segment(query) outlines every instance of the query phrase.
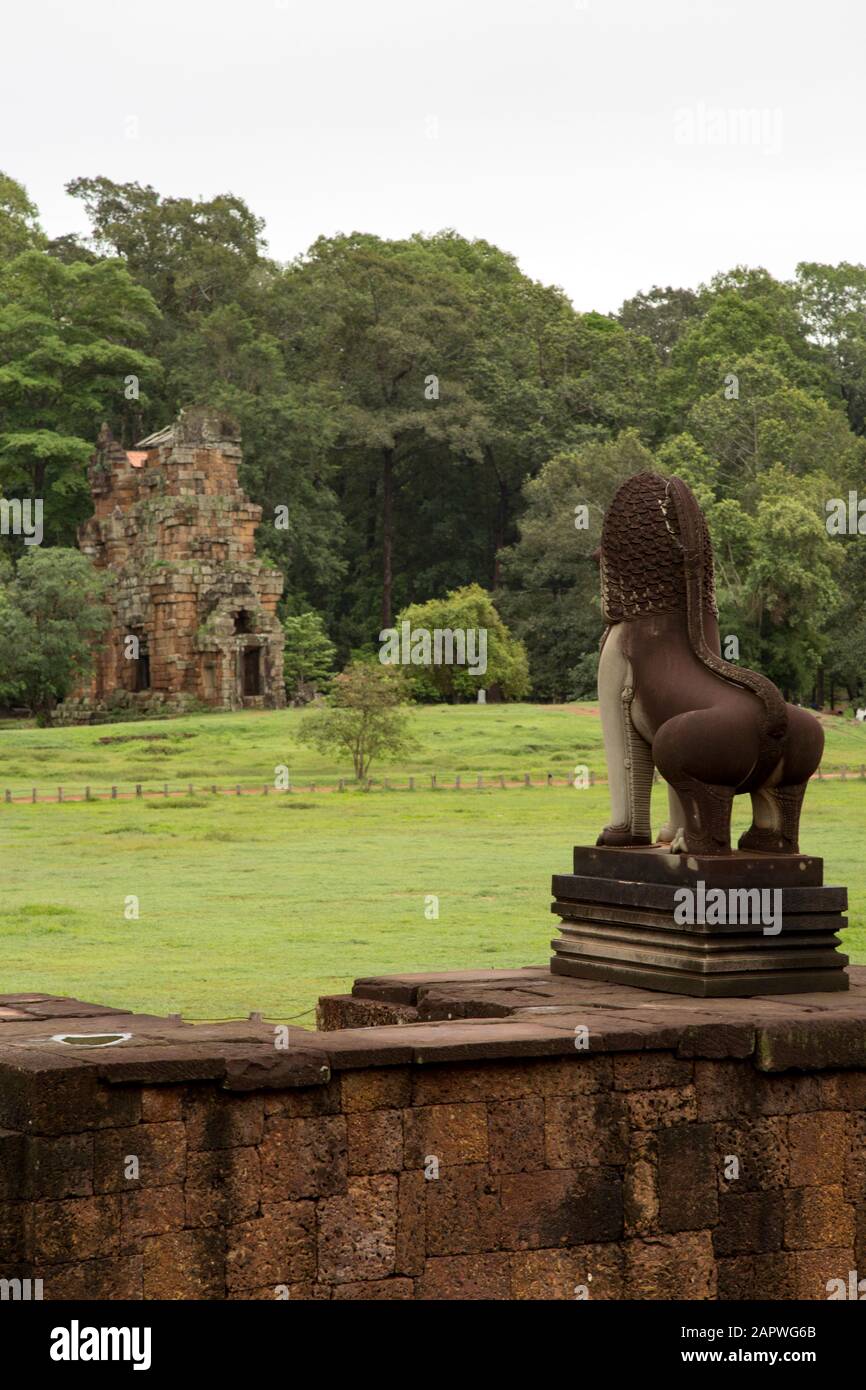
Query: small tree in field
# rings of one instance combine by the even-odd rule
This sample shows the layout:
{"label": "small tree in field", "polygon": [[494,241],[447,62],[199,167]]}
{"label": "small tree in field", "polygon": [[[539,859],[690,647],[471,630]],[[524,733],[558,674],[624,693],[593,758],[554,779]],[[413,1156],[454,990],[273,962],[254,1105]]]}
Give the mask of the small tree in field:
{"label": "small tree in field", "polygon": [[83,554],[69,549],[55,548],[46,550],[36,549],[20,560],[15,576],[0,589],[0,667],[5,685],[45,724],[50,723],[53,710],[91,671],[96,644],[109,622],[109,614],[103,602],[106,580]]}
{"label": "small tree in field", "polygon": [[404,681],[401,671],[368,661],[353,661],[334,679],[332,692],[326,703],[306,714],[301,722],[298,739],[322,752],[346,753],[351,756],[356,779],[363,780],[368,774],[372,760],[383,754],[397,755],[409,751],[414,741],[410,733],[408,716],[404,706]]}

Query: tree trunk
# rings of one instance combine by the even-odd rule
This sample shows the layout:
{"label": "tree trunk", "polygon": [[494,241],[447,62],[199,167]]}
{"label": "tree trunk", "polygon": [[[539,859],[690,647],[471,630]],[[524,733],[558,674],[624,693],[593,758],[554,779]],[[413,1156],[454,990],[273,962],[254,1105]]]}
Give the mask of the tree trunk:
{"label": "tree trunk", "polygon": [[383,449],[382,489],[382,543],[383,557],[381,625],[383,629],[390,627],[392,622],[393,505],[394,483],[394,449]]}

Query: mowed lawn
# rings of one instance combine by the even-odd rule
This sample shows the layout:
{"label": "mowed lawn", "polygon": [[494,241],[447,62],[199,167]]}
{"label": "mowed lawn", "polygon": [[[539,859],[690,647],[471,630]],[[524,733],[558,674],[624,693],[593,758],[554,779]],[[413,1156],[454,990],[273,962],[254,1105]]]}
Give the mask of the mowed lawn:
{"label": "mowed lawn", "polygon": [[[422,747],[389,771],[418,775],[417,791],[304,791],[302,781],[333,782],[344,770],[294,743],[295,712],[104,726],[94,729],[0,731],[0,785],[41,785],[175,784],[271,781],[276,763],[289,764],[297,791],[283,794],[54,803],[0,803],[0,992],[44,990],[146,1011],[182,1013],[187,1019],[242,1018],[250,1011],[311,1026],[317,995],[348,989],[356,975],[393,971],[543,964],[555,921],[549,911],[551,873],[569,870],[571,845],[592,842],[608,815],[607,788],[489,786],[490,774],[564,774],[579,762],[603,770],[597,711],[588,707],[441,708],[416,712]],[[812,783],[806,802],[803,849],[824,856],[826,882],[848,884],[851,903],[846,948],[854,960],[866,960],[866,781]],[[165,733],[181,751],[170,755],[173,772],[145,777],[140,735]],[[848,741],[838,765],[866,762],[866,730],[848,725],[830,733]],[[737,803],[736,834],[748,821],[748,802]],[[33,753],[51,750],[49,778]],[[452,784],[430,791],[431,769]],[[123,915],[132,896],[139,900],[138,920]],[[99,744],[99,737],[130,737],[134,742]],[[433,894],[438,900],[438,918],[426,917]],[[488,786],[475,789],[475,772],[484,771]],[[462,790],[452,789],[456,771],[464,773]],[[659,787],[655,824],[664,811]],[[12,780],[10,763],[24,774]]]}

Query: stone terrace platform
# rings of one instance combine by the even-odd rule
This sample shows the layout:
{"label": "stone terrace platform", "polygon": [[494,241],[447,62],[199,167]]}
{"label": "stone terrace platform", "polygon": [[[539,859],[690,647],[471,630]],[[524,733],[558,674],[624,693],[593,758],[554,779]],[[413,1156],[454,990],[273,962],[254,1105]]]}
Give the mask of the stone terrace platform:
{"label": "stone terrace platform", "polygon": [[[838,997],[825,994],[702,1000],[632,987],[553,975],[544,967],[402,974],[358,979],[350,995],[324,996],[319,1005],[319,1031],[287,1027],[281,1048],[275,1047],[275,1022],[235,1022],[200,1025],[37,993],[0,995],[0,1089],[5,1095],[14,1077],[23,1101],[27,1079],[65,1073],[70,1081],[88,1075],[109,1083],[171,1084],[187,1081],[218,1081],[226,1091],[326,1084],[332,1073],[361,1067],[473,1061],[523,1057],[569,1056],[575,1052],[575,1028],[588,1028],[588,1055],[634,1051],[672,1050],[689,1057],[750,1059],[761,1072],[866,1065],[866,966],[852,966],[850,991]],[[52,1042],[53,1035],[130,1032],[130,1039],[106,1048]]]}
{"label": "stone terrace platform", "polygon": [[[848,993],[703,1000],[568,977],[537,968],[370,977],[356,982],[352,994],[322,999],[318,1032],[288,1027],[277,1039],[274,1023],[189,1024],[36,993],[0,996],[0,1278],[43,1278],[45,1298],[574,1299],[578,1287],[601,1299],[827,1298],[827,1282],[866,1267],[866,968],[851,967]],[[52,1041],[55,1034],[131,1034],[114,1046]]]}

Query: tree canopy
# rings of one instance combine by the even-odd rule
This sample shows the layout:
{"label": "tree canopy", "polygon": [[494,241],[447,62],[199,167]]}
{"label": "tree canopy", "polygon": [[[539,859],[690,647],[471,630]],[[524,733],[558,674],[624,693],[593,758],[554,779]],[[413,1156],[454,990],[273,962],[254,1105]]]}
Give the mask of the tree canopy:
{"label": "tree canopy", "polygon": [[[241,423],[244,454],[242,485],[264,509],[257,545],[287,576],[282,617],[312,614],[341,665],[403,616],[472,591],[526,647],[531,696],[551,700],[592,693],[600,627],[595,560],[601,514],[619,480],[645,466],[686,477],[704,506],[718,556],[722,623],[739,637],[741,652],[799,698],[810,699],[826,675],[856,695],[866,677],[862,630],[866,567],[857,538],[827,534],[825,503],[863,487],[866,440],[866,266],[803,262],[788,282],[759,267],[731,266],[700,286],[652,286],[627,297],[617,315],[577,311],[560,289],[531,280],[507,251],[449,230],[394,240],[356,231],[320,239],[287,265],[270,257],[261,220],[238,195],[166,197],[147,185],[80,176],[67,185],[90,219],[91,235],[46,238],[25,188],[0,174],[0,488],[7,498],[43,498],[46,545],[70,546],[89,505],[84,467],[103,419],[127,448],[193,403],[227,410]],[[429,675],[428,695],[467,697]],[[0,543],[13,556],[24,552],[14,537]]]}

